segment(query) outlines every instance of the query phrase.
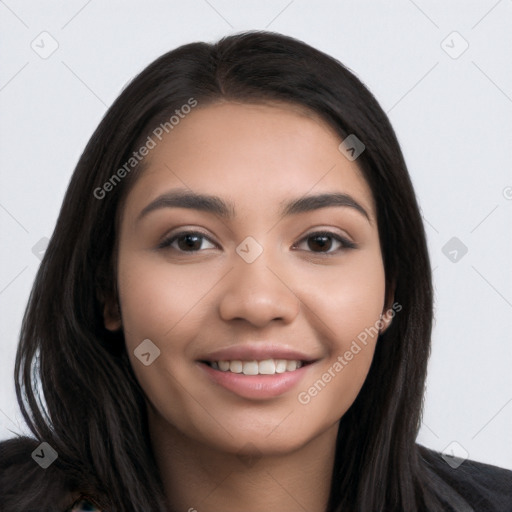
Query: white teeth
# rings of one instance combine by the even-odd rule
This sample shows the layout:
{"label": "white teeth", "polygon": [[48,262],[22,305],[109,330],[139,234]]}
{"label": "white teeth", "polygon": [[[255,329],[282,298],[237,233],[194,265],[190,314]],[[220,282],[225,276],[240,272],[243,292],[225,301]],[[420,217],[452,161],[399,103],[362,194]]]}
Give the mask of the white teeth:
{"label": "white teeth", "polygon": [[250,361],[248,362],[244,362],[243,365],[243,373],[246,375],[258,375],[259,371],[259,366],[257,361]]}
{"label": "white teeth", "polygon": [[275,374],[276,372],[276,367],[275,363],[273,359],[269,359],[261,361],[258,364],[260,374],[269,375]]}
{"label": "white teeth", "polygon": [[230,363],[227,361],[219,361],[218,364],[220,370],[223,371],[228,371],[230,368]]}
{"label": "white teeth", "polygon": [[235,373],[247,375],[271,375],[294,371],[302,367],[303,363],[297,360],[273,359],[265,359],[267,360],[257,361],[256,360],[248,361],[235,360],[229,361],[215,361],[210,363],[211,367],[225,372],[228,371]]}
{"label": "white teeth", "polygon": [[280,360],[276,360],[276,364],[275,369],[276,373],[284,373],[286,370],[287,366],[287,362],[286,360],[278,359]]}
{"label": "white teeth", "polygon": [[236,360],[232,361],[231,361],[229,365],[229,370],[234,373],[242,373],[243,369],[243,366],[242,361]]}
{"label": "white teeth", "polygon": [[287,365],[286,367],[287,371],[293,371],[297,369],[297,362],[292,360],[293,361],[287,361]]}

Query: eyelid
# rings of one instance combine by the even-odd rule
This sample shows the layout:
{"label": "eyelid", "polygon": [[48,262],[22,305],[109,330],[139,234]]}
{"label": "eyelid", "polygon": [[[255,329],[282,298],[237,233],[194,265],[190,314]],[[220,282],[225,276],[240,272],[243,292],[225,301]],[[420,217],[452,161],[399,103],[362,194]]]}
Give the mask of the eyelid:
{"label": "eyelid", "polygon": [[[199,235],[210,242],[212,244],[218,247],[218,244],[210,238],[210,236],[198,229],[192,228],[188,229],[186,228],[177,232],[166,235],[162,239],[157,246],[157,249],[165,249],[169,248],[174,241],[181,236],[186,235]],[[185,253],[189,252],[202,252],[200,251],[177,251]]]}
{"label": "eyelid", "polygon": [[330,229],[324,229],[320,228],[306,233],[293,247],[295,247],[301,243],[314,236],[323,235],[333,238],[339,242],[342,246],[342,248],[331,252],[322,252],[306,251],[314,254],[330,256],[335,254],[341,250],[354,249],[358,248],[358,246],[355,242],[351,241],[348,237],[341,235]]}

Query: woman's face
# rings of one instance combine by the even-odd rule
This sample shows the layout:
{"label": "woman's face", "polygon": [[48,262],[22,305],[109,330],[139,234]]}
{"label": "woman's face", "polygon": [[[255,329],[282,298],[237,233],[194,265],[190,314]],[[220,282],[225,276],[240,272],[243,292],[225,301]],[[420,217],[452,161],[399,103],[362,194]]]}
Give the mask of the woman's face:
{"label": "woman's face", "polygon": [[[375,327],[385,306],[385,279],[372,193],[354,161],[349,161],[338,148],[342,140],[323,122],[287,106],[222,103],[193,110],[149,152],[147,166],[127,197],[121,221],[118,261],[118,284],[121,318],[105,312],[105,325],[112,330],[122,327],[131,364],[148,400],[150,421],[158,421],[188,438],[226,452],[241,453],[248,445],[261,453],[276,454],[294,450],[323,433],[337,429],[338,422],[355,399],[367,375],[377,339]],[[208,196],[209,201],[183,200],[164,196],[175,192]],[[326,193],[322,201],[313,198]]]}

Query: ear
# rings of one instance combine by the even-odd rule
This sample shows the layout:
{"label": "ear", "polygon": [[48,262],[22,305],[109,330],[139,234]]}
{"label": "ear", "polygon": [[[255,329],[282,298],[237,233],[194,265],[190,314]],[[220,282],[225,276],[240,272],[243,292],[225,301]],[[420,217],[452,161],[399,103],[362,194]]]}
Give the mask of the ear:
{"label": "ear", "polygon": [[379,335],[384,333],[389,327],[391,323],[394,316],[394,311],[391,309],[386,309],[388,310],[384,310],[380,317],[379,324]]}
{"label": "ear", "polygon": [[383,334],[387,330],[391,324],[392,320],[396,313],[396,312],[402,310],[401,306],[397,304],[398,308],[396,309],[393,307],[394,303],[395,283],[392,283],[386,295],[385,305],[380,318],[380,324],[379,334]]}
{"label": "ear", "polygon": [[118,301],[110,299],[105,301],[103,314],[105,327],[107,330],[114,331],[120,330],[122,326],[122,321]]}

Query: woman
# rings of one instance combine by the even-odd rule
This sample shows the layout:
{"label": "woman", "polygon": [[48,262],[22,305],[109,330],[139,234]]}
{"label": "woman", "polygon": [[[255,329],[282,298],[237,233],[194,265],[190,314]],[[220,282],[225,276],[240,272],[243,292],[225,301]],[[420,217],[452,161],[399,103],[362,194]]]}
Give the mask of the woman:
{"label": "woman", "polygon": [[[274,33],[252,32],[224,38],[216,44],[193,43],[158,58],[130,83],[106,114],[86,148],[73,175],[54,232],[38,274],[23,323],[16,363],[16,390],[22,412],[36,439],[20,438],[3,442],[2,510],[207,511],[255,510],[370,511],[512,510],[511,471],[468,460],[454,470],[435,452],[415,443],[420,421],[433,316],[431,272],[422,220],[401,150],[386,115],[363,84],[337,61],[299,41]],[[45,418],[31,379],[35,363],[50,418]]]}

